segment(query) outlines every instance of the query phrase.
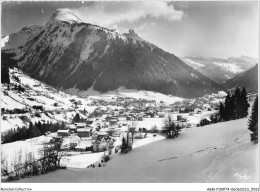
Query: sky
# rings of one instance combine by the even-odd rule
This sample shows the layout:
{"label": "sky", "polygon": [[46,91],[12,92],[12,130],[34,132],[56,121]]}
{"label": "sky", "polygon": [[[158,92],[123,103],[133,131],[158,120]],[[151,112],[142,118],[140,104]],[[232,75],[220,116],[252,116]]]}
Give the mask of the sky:
{"label": "sky", "polygon": [[258,58],[259,50],[258,46],[259,38],[259,1],[253,1],[190,1],[175,2],[165,1],[154,1],[104,2],[87,2],[83,1],[73,2],[52,1],[24,2],[21,1],[17,2],[3,2],[1,16],[1,35],[5,35],[17,32],[23,27],[30,24],[35,24],[44,25],[49,19],[54,11],[59,8],[69,8],[84,22],[100,25],[109,28],[116,28],[120,31],[124,32],[132,28],[140,37],[152,43],[169,52],[181,57],[188,56],[199,56],[225,58],[244,55]]}

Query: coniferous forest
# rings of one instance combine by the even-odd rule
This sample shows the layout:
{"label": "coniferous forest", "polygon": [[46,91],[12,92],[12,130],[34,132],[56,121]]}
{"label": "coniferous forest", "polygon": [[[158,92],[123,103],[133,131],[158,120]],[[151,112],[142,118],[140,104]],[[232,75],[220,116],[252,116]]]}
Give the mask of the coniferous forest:
{"label": "coniferous forest", "polygon": [[253,143],[258,143],[258,95],[255,99],[252,109],[251,115],[249,119],[249,125],[248,129],[252,132],[251,135],[251,141],[255,142]]}
{"label": "coniferous forest", "polygon": [[241,88],[243,89],[241,91],[237,86],[233,94],[228,92],[228,93],[223,104],[221,101],[219,108],[219,117],[221,121],[226,121],[238,119],[243,118],[248,116],[248,109],[250,105],[249,104],[247,98],[247,93],[245,87]]}
{"label": "coniferous forest", "polygon": [[39,121],[40,122],[35,122],[34,125],[31,121],[29,124],[29,127],[20,127],[8,130],[6,133],[1,135],[1,140],[5,143],[15,142],[16,141],[28,139],[40,136],[45,134],[48,132],[55,132],[62,129],[65,129],[65,123],[63,122],[59,123],[52,123],[46,122],[48,123],[42,123]]}

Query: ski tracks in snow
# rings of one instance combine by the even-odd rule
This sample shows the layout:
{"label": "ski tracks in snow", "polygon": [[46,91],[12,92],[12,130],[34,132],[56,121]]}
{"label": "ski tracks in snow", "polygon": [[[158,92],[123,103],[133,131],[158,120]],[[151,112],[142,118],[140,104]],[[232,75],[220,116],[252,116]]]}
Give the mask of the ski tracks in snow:
{"label": "ski tracks in snow", "polygon": [[231,145],[238,144],[243,143],[243,142],[248,140],[249,139],[245,136],[243,136],[239,138],[236,138],[234,141],[230,142],[217,146],[213,146],[198,150],[198,151],[183,155],[179,155],[168,158],[157,160],[160,162],[170,160],[176,159],[182,157],[186,157],[196,155],[198,153],[207,152],[208,150],[208,152],[212,151],[226,148],[231,147],[233,146]]}

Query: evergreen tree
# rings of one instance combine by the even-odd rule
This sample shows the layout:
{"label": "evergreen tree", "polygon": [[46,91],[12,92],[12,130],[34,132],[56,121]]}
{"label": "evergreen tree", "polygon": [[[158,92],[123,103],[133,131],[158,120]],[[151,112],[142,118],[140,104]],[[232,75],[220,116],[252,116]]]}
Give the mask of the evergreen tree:
{"label": "evergreen tree", "polygon": [[130,149],[130,147],[124,137],[123,136],[121,148],[121,153],[127,153]]}
{"label": "evergreen tree", "polygon": [[221,120],[224,120],[226,115],[225,112],[225,108],[222,102],[220,102],[219,111],[219,116]]}
{"label": "evergreen tree", "polygon": [[5,66],[2,64],[1,67],[1,82],[2,84],[5,83],[9,84],[10,82],[9,72],[9,68]]}
{"label": "evergreen tree", "polygon": [[234,95],[235,109],[234,114],[234,118],[237,119],[241,118],[242,116],[243,107],[241,97],[241,93],[239,88],[237,87],[236,87]]}
{"label": "evergreen tree", "polygon": [[34,127],[32,122],[29,123],[28,134],[27,133],[28,137],[28,138],[32,138],[33,132]]}
{"label": "evergreen tree", "polygon": [[225,100],[225,108],[224,112],[225,110],[224,114],[225,116],[224,115],[224,120],[226,120],[226,121],[231,119],[230,105],[231,101],[231,96],[229,92],[228,93]]}
{"label": "evergreen tree", "polygon": [[250,105],[249,104],[247,98],[247,93],[245,88],[244,86],[241,92],[241,106],[242,104],[241,118],[249,116],[248,115],[248,109]]}
{"label": "evergreen tree", "polygon": [[234,95],[232,95],[229,103],[229,111],[230,115],[229,113],[230,118],[229,121],[231,119],[232,120],[236,119],[236,99]]}
{"label": "evergreen tree", "polygon": [[80,122],[81,121],[80,117],[78,113],[76,113],[75,117],[73,119],[73,123]]}
{"label": "evergreen tree", "polygon": [[258,95],[255,99],[252,109],[251,115],[249,119],[249,125],[248,129],[252,132],[251,135],[251,141],[256,142],[254,143],[258,143]]}

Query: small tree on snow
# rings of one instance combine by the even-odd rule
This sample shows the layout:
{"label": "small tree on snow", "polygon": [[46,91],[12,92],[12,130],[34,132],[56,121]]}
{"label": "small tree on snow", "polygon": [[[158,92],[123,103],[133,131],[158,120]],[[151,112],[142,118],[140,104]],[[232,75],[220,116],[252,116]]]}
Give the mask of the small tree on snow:
{"label": "small tree on snow", "polygon": [[179,132],[181,128],[178,124],[177,126],[173,121],[171,116],[169,116],[165,119],[164,124],[163,134],[167,137],[165,138],[174,138],[178,136],[179,134]]}
{"label": "small tree on snow", "polygon": [[130,151],[132,147],[128,144],[124,137],[123,136],[121,148],[121,152],[122,154],[126,153]]}
{"label": "small tree on snow", "polygon": [[251,141],[255,142],[253,143],[258,143],[258,96],[257,96],[254,102],[252,109],[251,115],[249,119],[249,126],[248,128],[251,132],[252,130],[251,137]]}

